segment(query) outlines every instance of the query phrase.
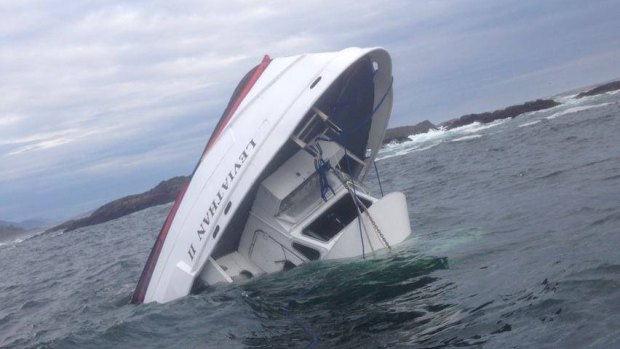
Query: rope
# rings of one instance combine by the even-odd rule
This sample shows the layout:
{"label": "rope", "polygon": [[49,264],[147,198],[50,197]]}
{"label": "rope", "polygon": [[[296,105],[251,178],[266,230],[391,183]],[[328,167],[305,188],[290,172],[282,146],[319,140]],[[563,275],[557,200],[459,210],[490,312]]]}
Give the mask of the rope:
{"label": "rope", "polygon": [[376,163],[377,162],[373,160],[374,167],[375,171],[379,186],[382,198],[384,195],[384,191],[383,193],[382,185],[379,174],[378,169]]}
{"label": "rope", "polygon": [[319,178],[320,191],[323,201],[327,202],[327,194],[330,190],[334,196],[335,192],[333,188],[330,184],[327,176],[328,172],[331,167],[330,163],[322,158],[322,149],[319,143],[312,144],[314,145],[309,145],[310,151],[314,153],[314,166]]}
{"label": "rope", "polygon": [[369,212],[368,209],[360,199],[360,203],[364,211],[367,215],[375,231],[378,235],[380,238],[380,240],[384,246],[385,247],[389,249],[391,249],[391,247],[385,237]]}
{"label": "rope", "polygon": [[[362,122],[352,129],[337,132],[337,136],[331,139],[321,136],[316,138],[319,140],[338,142],[344,146],[345,154],[349,176],[353,185],[349,186],[342,176],[338,176],[338,172],[326,161],[322,157],[322,150],[318,141],[312,145],[308,145],[306,150],[314,156],[314,165],[319,177],[320,190],[322,199],[327,202],[327,194],[330,190],[335,196],[335,192],[329,183],[327,175],[330,169],[333,169],[339,179],[352,196],[358,215],[358,224],[362,249],[362,256],[365,260],[365,249],[362,228],[363,219],[362,218],[362,210],[360,210],[360,203],[369,218],[375,232],[380,238],[381,243],[390,250],[389,244],[380,230],[378,226],[368,211],[367,207],[361,201],[357,195],[354,183],[352,181],[353,176],[351,170],[349,157],[347,151],[346,142],[349,136],[357,132],[367,125],[382,105],[393,88],[393,76],[389,85],[379,102],[370,114]],[[374,250],[366,228],[366,233],[372,252]],[[375,168],[378,178],[378,171],[375,162]],[[381,193],[383,197],[383,191],[380,183]]]}
{"label": "rope", "polygon": [[[361,206],[363,211],[367,215],[375,233],[379,238],[384,247],[391,249],[391,247],[372,216],[369,211],[367,207],[355,194],[355,187],[353,183],[353,190],[350,184],[348,184],[353,182],[352,181],[348,181],[344,179],[342,172],[335,170],[336,175],[348,191],[354,195],[355,195],[354,200],[359,213],[359,206]],[[361,212],[358,220],[361,221]]]}
{"label": "rope", "polygon": [[[353,190],[351,193],[351,187],[349,187],[347,183],[341,178],[337,176],[348,191],[352,195],[352,199],[356,207],[356,211],[358,214],[358,225],[361,243],[362,249],[362,256],[365,260],[365,249],[363,237],[362,232],[362,226],[361,211],[359,207],[356,193],[354,184],[353,186]],[[347,166],[350,175],[351,174],[350,162],[346,146],[344,147],[346,162],[347,160]],[[349,177],[352,181],[352,177],[351,175]],[[368,239],[368,240],[370,244],[370,239]],[[371,245],[371,249],[374,251]]]}

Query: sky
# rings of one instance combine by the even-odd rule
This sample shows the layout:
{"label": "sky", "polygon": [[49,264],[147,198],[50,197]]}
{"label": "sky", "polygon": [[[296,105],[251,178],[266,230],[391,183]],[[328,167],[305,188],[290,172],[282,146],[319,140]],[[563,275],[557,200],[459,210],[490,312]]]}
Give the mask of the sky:
{"label": "sky", "polygon": [[385,48],[392,54],[395,93],[390,127],[411,124],[427,119],[437,123],[468,113],[487,111],[620,77],[620,1],[499,0],[277,1],[240,0],[218,1],[132,1],[0,0],[0,219],[15,221],[34,218],[59,220],[88,212],[108,201],[148,189],[167,178],[190,173],[238,80],[266,54],[276,57],[312,52],[334,51],[352,46]]}

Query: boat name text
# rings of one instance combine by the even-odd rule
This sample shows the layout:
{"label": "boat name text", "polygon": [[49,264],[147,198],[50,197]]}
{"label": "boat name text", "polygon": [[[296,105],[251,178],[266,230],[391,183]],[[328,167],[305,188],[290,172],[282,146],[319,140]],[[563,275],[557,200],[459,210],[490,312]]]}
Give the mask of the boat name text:
{"label": "boat name text", "polygon": [[[202,219],[199,229],[196,230],[196,234],[199,242],[203,240],[207,231],[214,219],[224,199],[224,197],[231,187],[233,181],[248,158],[251,153],[255,150],[256,146],[255,142],[252,138],[238,157],[233,166],[224,179],[215,196]],[[193,262],[197,251],[191,243],[187,252],[191,261]]]}

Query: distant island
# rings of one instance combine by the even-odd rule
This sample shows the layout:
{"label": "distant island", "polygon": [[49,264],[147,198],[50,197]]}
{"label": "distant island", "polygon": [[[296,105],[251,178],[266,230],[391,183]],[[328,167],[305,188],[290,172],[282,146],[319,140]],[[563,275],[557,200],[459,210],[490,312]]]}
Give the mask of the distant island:
{"label": "distant island", "polygon": [[43,220],[31,219],[18,222],[13,222],[0,220],[0,242],[11,240],[26,235],[31,232],[44,229],[44,227],[49,224],[49,221]]}
{"label": "distant island", "polygon": [[0,242],[2,242],[12,240],[28,232],[27,231],[27,230],[17,227],[13,225],[4,225],[0,226]]}
{"label": "distant island", "polygon": [[579,93],[576,97],[577,98],[581,98],[589,96],[592,96],[600,94],[617,90],[620,90],[620,80],[616,81],[615,81],[601,85],[587,91]]}
{"label": "distant island", "polygon": [[[186,176],[178,176],[162,182],[153,188],[143,193],[127,196],[113,201],[102,206],[86,217],[68,221],[47,230],[46,232],[59,230],[70,231],[82,227],[106,222],[152,206],[160,205],[174,201],[182,186],[190,179]],[[477,122],[484,124],[498,120],[517,117],[526,113],[548,109],[562,104],[550,99],[538,99],[491,112],[464,115],[460,117],[446,121],[436,125],[427,120],[411,126],[404,126],[387,129],[383,144],[398,143],[410,140],[409,136],[428,132],[432,130],[457,128]],[[579,98],[596,95],[620,89],[620,81],[614,81],[596,87],[587,91],[580,93],[575,97]],[[26,231],[18,227],[3,225],[0,224],[0,238],[5,234],[17,234]]]}
{"label": "distant island", "polygon": [[150,207],[164,204],[169,202],[174,201],[179,191],[189,178],[185,176],[179,176],[161,182],[153,188],[143,193],[128,196],[115,200],[104,205],[99,208],[86,217],[74,220],[70,220],[46,230],[46,232],[62,230],[65,231],[71,231],[81,227],[103,223]]}
{"label": "distant island", "polygon": [[437,126],[427,120],[424,121],[412,126],[404,126],[393,128],[387,129],[384,137],[383,144],[396,143],[400,143],[409,140],[409,136],[422,133],[425,133],[431,130],[438,130]]}
{"label": "distant island", "polygon": [[559,105],[562,103],[547,99],[538,99],[540,100],[531,101],[521,104],[508,107],[504,109],[488,112],[476,114],[468,114],[455,119],[449,120],[440,124],[443,127],[448,130],[477,122],[484,124],[503,119],[514,118],[520,115],[530,112],[538,111],[551,108]]}

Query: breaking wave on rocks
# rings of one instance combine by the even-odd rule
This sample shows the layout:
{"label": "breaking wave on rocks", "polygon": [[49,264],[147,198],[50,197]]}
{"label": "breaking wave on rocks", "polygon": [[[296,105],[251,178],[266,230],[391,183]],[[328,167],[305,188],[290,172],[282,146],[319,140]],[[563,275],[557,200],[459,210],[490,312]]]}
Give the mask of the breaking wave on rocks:
{"label": "breaking wave on rocks", "polygon": [[562,104],[557,106],[544,110],[525,113],[513,119],[498,120],[488,124],[482,124],[478,122],[449,130],[442,129],[436,130],[430,130],[429,132],[410,136],[408,141],[403,142],[396,144],[388,144],[380,151],[377,161],[431,149],[440,144],[446,142],[456,142],[475,139],[482,137],[488,129],[495,128],[506,123],[516,122],[520,122],[519,127],[524,127],[538,125],[544,127],[543,119],[552,120],[558,117],[568,115],[574,114],[598,108],[607,107],[619,101],[608,101],[601,103],[596,103],[603,99],[612,97],[620,91],[613,91],[599,95],[580,98],[576,98],[577,93],[558,96],[554,99]]}

